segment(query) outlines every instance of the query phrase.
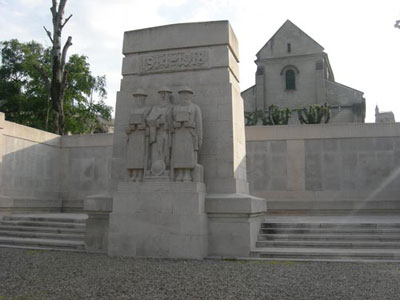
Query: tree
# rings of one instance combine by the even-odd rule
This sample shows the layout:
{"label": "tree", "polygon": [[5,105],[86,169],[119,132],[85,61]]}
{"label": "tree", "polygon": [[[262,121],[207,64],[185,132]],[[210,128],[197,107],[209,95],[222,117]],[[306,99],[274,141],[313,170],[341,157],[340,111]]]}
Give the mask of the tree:
{"label": "tree", "polygon": [[[21,43],[16,40],[11,40],[0,43],[1,51],[0,80],[0,111],[5,112],[7,120],[44,130],[58,133],[57,123],[47,122],[51,118],[55,119],[56,112],[52,109],[51,100],[49,96],[48,83],[43,76],[42,72],[49,73],[52,67],[52,49],[44,47],[37,42]],[[106,96],[106,83],[105,76],[93,76],[90,71],[90,66],[85,55],[71,55],[65,67],[68,71],[68,76],[65,83],[63,109],[65,115],[64,128],[65,132],[78,133],[88,133],[102,131],[99,118],[110,121],[112,108],[103,103]]]}
{"label": "tree", "polygon": [[52,0],[52,6],[50,9],[52,14],[53,34],[45,27],[44,28],[52,44],[52,62],[51,77],[39,64],[35,65],[43,79],[49,92],[54,111],[54,118],[55,132],[59,134],[65,134],[65,128],[64,99],[68,73],[68,68],[66,68],[66,57],[68,49],[72,44],[72,37],[69,36],[61,51],[61,36],[63,28],[73,15],[64,20],[64,11],[67,0],[61,0],[58,4],[58,0]]}

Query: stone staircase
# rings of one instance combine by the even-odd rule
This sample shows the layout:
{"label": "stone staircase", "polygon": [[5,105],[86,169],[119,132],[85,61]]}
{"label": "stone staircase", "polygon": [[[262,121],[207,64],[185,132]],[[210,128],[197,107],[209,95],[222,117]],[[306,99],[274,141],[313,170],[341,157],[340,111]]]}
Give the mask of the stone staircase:
{"label": "stone staircase", "polygon": [[299,221],[290,218],[262,223],[259,232],[255,250],[250,254],[254,257],[277,260],[338,261],[400,261],[400,216],[386,219],[382,217],[378,220],[373,217],[353,218],[338,218],[336,222],[332,216],[326,220],[322,218]]}
{"label": "stone staircase", "polygon": [[40,214],[36,215],[22,215],[6,216],[0,217],[0,247],[15,248],[43,250],[56,250],[80,252],[85,252],[85,245],[86,219],[84,215],[72,214]]}

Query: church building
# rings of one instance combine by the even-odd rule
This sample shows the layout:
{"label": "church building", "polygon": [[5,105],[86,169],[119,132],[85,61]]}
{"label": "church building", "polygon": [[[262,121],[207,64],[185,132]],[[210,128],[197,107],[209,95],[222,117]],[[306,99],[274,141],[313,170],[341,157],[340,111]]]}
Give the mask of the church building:
{"label": "church building", "polygon": [[331,109],[331,116],[330,123],[345,123],[364,122],[365,116],[365,100],[363,96],[363,92],[336,82],[327,54],[322,46],[315,41],[288,19],[265,45],[258,51],[255,62],[257,66],[255,85],[242,92],[242,97],[244,101],[245,112],[253,112],[259,110],[267,111],[269,106],[274,104],[281,108],[290,108],[293,112],[288,124],[299,123],[296,110],[315,104],[321,104],[328,103]]}

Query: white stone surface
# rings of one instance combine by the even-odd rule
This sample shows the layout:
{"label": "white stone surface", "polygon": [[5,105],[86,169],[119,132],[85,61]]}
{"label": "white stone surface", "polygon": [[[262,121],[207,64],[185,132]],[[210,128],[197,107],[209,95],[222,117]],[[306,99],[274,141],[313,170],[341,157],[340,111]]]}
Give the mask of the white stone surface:
{"label": "white stone surface", "polygon": [[311,213],[342,213],[346,214],[371,213],[382,213],[399,212],[400,204],[398,197],[400,190],[400,124],[396,123],[386,124],[378,124],[342,124],[254,127],[247,127],[247,153],[251,193],[268,200],[270,212]]}
{"label": "white stone surface", "polygon": [[[121,90],[117,96],[113,159],[113,176],[115,185],[126,176],[121,171],[125,163],[126,147],[122,138],[122,129],[126,126],[128,118],[127,114],[130,110],[132,105],[132,93],[134,89],[141,88],[147,92],[150,104],[156,104],[158,97],[157,92],[160,87],[167,86],[173,91],[171,103],[176,104],[178,100],[178,90],[184,86],[189,86],[194,92],[193,103],[199,106],[202,112],[204,128],[203,133],[204,138],[202,148],[199,154],[199,162],[204,168],[204,179],[209,192],[247,193],[248,189],[245,169],[245,142],[243,122],[243,105],[240,95],[240,89],[238,83],[238,50],[236,38],[227,21],[181,24],[131,31],[125,33],[124,43],[123,78],[121,82]],[[169,64],[162,64],[164,58]]]}
{"label": "white stone surface", "polygon": [[110,217],[110,229],[108,254],[114,256],[132,256],[155,257],[186,258],[203,259],[207,254],[207,217],[204,204],[205,188],[204,183],[182,182],[121,182],[114,197],[113,211]]}
{"label": "white stone surface", "polygon": [[[114,197],[113,209],[110,225],[109,254],[115,255],[176,257],[185,257],[199,258],[204,257],[212,248],[213,254],[228,255],[235,253],[248,256],[250,247],[255,243],[254,231],[266,210],[265,200],[248,196],[248,185],[247,181],[243,102],[240,95],[238,60],[238,46],[234,33],[227,21],[179,24],[125,32],[123,52],[125,56],[123,61],[121,89],[117,97],[115,130],[113,148],[113,161],[112,176],[117,192]],[[198,152],[199,162],[204,168],[204,181],[208,192],[207,200],[209,219],[207,219],[204,200],[205,191],[183,191],[184,185],[178,187],[177,182],[169,183],[151,181],[135,184],[123,183],[125,177],[123,171],[126,164],[126,146],[123,140],[123,130],[128,121],[128,112],[132,106],[132,92],[139,87],[147,92],[150,104],[155,105],[158,98],[157,92],[161,86],[168,86],[172,92],[172,104],[179,104],[178,92],[185,86],[189,87],[194,93],[193,103],[201,109],[203,127],[201,148]],[[172,152],[180,147],[190,154],[194,151],[183,141],[176,145],[174,140]],[[216,224],[222,221],[222,227],[231,222],[234,226],[229,226],[221,233],[218,226],[206,225],[212,219],[209,224]],[[236,225],[240,228],[238,238],[230,239],[230,235],[235,235]],[[209,239],[213,241],[210,249],[206,246]],[[176,121],[175,112],[181,107],[175,106],[173,115]],[[187,156],[182,153],[179,157]],[[234,220],[230,217],[235,214]],[[233,242],[229,247],[229,241]]]}

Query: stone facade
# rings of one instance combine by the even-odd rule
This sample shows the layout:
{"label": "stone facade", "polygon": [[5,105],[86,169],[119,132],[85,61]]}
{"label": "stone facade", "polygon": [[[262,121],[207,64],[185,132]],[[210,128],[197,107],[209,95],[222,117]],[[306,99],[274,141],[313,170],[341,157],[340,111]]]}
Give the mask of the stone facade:
{"label": "stone facade", "polygon": [[375,123],[395,123],[395,117],[392,111],[385,112],[380,112],[378,106],[376,106],[375,111]]}
{"label": "stone facade", "polygon": [[323,47],[316,42],[290,21],[288,19],[273,36],[259,51],[255,62],[257,66],[255,85],[242,92],[245,106],[245,112],[253,112],[257,110],[268,110],[269,106],[274,104],[282,108],[289,108],[293,110],[292,116],[289,121],[290,124],[300,123],[294,110],[314,104],[321,104],[328,103],[332,111],[331,123],[343,123],[364,122],[365,113],[363,93],[357,90],[335,82],[333,72],[327,55]]}

